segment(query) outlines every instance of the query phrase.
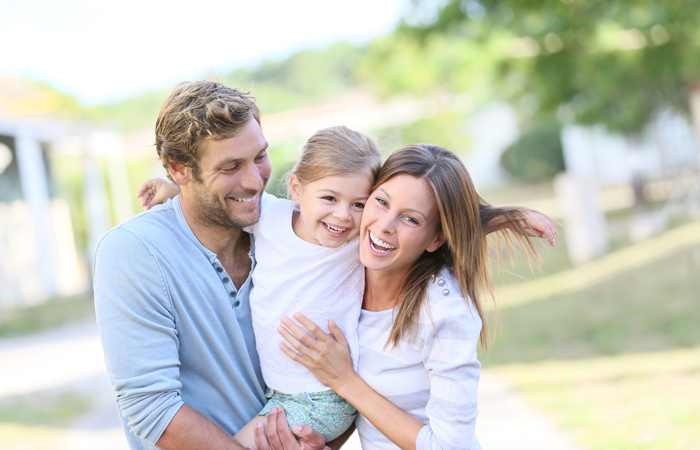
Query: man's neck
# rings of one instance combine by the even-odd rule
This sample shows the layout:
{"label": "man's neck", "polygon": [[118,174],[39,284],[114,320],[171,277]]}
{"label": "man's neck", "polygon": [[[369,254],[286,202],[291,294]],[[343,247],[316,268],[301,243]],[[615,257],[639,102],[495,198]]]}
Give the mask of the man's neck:
{"label": "man's neck", "polygon": [[251,269],[251,261],[248,254],[250,247],[250,238],[248,233],[244,232],[242,228],[224,226],[213,224],[201,218],[197,210],[180,196],[180,202],[185,220],[195,236],[204,247],[216,254],[220,262],[233,282],[237,289],[244,283]]}

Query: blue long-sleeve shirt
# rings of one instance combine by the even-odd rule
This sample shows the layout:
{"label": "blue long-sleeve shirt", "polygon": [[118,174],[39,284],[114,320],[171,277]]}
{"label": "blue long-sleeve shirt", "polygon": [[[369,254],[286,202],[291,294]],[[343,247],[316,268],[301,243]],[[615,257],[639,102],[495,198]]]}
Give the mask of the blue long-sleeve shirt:
{"label": "blue long-sleeve shirt", "polygon": [[[249,294],[252,282],[250,275],[240,289],[236,289],[217,257],[199,242],[186,222],[177,196],[166,203],[125,221],[108,232],[99,244],[96,256],[94,280],[96,314],[104,350],[108,375],[116,393],[116,398],[131,449],[152,449],[180,407],[185,403],[204,415],[231,436],[260,411],[266,401],[251,321]],[[250,254],[254,269],[255,263],[252,248]]]}

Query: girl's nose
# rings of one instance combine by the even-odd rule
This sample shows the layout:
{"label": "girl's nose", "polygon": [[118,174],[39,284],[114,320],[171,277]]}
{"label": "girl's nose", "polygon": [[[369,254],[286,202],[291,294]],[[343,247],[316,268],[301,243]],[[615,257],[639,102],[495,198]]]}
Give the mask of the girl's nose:
{"label": "girl's nose", "polygon": [[333,215],[339,220],[346,221],[348,221],[352,219],[352,217],[348,208],[341,207],[337,207],[339,208],[336,208]]}

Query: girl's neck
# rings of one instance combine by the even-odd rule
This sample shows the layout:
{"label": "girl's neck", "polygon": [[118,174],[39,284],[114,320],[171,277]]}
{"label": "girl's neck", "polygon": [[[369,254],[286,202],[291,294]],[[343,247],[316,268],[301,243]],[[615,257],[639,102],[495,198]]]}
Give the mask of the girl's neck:
{"label": "girl's neck", "polygon": [[396,306],[401,284],[405,274],[394,272],[389,273],[365,269],[365,289],[362,309],[369,311],[382,311],[390,309]]}

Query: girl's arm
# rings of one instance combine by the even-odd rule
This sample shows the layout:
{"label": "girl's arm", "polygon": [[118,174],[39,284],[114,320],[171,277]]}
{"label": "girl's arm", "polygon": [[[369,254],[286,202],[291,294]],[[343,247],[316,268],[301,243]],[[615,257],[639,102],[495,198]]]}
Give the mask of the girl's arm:
{"label": "girl's arm", "polygon": [[137,192],[137,198],[141,198],[141,206],[145,207],[148,210],[157,205],[163,203],[169,199],[174,197],[180,193],[180,187],[176,184],[161,178],[154,178],[146,181],[140,186]]}
{"label": "girl's arm", "polygon": [[507,229],[520,236],[529,237],[536,237],[547,239],[550,245],[555,246],[555,236],[557,233],[555,223],[552,219],[545,215],[536,211],[520,207],[493,207],[482,200],[480,207],[480,212],[482,223],[482,230],[484,235]]}
{"label": "girl's arm", "polygon": [[295,313],[294,318],[311,332],[316,338],[312,337],[287,317],[281,318],[285,327],[281,326],[277,329],[296,351],[291,350],[287,345],[280,344],[281,349],[291,358],[308,368],[318,380],[332,389],[351,404],[389,439],[404,450],[415,450],[417,437],[426,424],[404,412],[371,388],[354,370],[350,356],[349,346],[339,327],[332,320],[328,322],[333,338],[327,334],[315,324],[300,313]]}

